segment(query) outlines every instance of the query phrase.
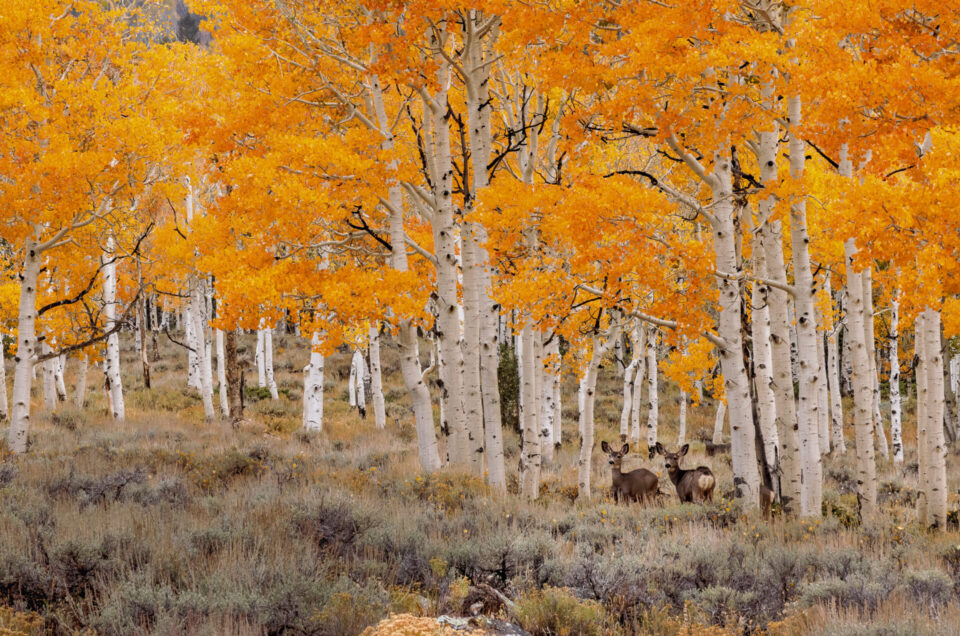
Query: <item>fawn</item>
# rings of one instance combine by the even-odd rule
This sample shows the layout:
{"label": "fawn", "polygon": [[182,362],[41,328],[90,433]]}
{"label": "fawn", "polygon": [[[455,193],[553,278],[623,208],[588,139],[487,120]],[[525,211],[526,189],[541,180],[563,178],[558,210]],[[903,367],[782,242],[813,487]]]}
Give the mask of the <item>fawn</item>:
{"label": "fawn", "polygon": [[685,444],[678,452],[668,452],[659,441],[655,447],[656,452],[665,457],[665,463],[669,477],[674,484],[681,502],[688,502],[701,503],[705,501],[712,502],[713,490],[716,482],[711,470],[707,467],[701,466],[691,470],[680,469],[680,460],[689,451],[689,444]]}
{"label": "fawn", "polygon": [[611,491],[615,501],[636,501],[645,503],[653,499],[658,491],[658,477],[650,471],[642,468],[625,473],[621,471],[623,458],[629,451],[629,444],[624,444],[619,451],[612,449],[607,442],[603,441],[601,445],[602,450],[608,454],[610,463],[612,467],[612,487]]}

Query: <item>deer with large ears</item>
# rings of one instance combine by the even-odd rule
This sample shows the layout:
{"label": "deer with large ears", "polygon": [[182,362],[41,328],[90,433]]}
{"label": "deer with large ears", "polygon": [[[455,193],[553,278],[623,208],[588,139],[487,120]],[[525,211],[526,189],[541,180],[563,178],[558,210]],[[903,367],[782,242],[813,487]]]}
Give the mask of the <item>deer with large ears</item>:
{"label": "deer with large ears", "polygon": [[622,459],[629,451],[629,444],[624,444],[620,450],[615,450],[604,440],[601,444],[602,450],[609,455],[609,462],[612,467],[612,494],[615,500],[636,501],[643,503],[650,502],[658,493],[658,479],[657,475],[648,470],[642,468],[626,473],[622,472]]}
{"label": "deer with large ears", "polygon": [[665,464],[669,477],[674,484],[681,502],[701,503],[705,501],[712,502],[712,496],[716,481],[711,470],[704,465],[691,470],[680,469],[680,460],[689,451],[689,444],[685,444],[678,452],[668,452],[659,441],[654,450],[665,458]]}

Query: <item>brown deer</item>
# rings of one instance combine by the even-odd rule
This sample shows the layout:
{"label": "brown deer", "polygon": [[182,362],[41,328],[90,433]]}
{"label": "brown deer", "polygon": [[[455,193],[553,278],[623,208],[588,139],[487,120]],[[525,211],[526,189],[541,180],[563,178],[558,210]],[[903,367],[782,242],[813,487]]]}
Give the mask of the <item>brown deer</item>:
{"label": "brown deer", "polygon": [[655,447],[656,452],[664,457],[668,474],[676,489],[681,502],[701,503],[705,501],[712,502],[712,496],[716,481],[709,467],[701,466],[691,470],[680,469],[680,460],[689,451],[689,444],[685,444],[678,452],[668,452],[659,441]]}
{"label": "brown deer", "polygon": [[658,490],[658,479],[657,475],[648,470],[642,468],[625,473],[621,471],[623,458],[629,451],[629,444],[624,444],[619,451],[612,449],[607,442],[603,441],[601,445],[602,450],[609,455],[609,462],[612,467],[612,487],[611,491],[615,501],[636,501],[642,503],[650,502],[657,494]]}

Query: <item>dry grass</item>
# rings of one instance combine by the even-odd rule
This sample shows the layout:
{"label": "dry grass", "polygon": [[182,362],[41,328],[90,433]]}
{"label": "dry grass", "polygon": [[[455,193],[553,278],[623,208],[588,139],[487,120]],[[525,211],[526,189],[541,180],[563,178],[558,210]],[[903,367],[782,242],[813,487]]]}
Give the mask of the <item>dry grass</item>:
{"label": "dry grass", "polygon": [[[856,526],[852,457],[827,460],[827,517],[811,523],[779,519],[767,524],[725,498],[733,488],[728,460],[706,457],[696,442],[687,462],[711,464],[718,477],[717,503],[709,507],[678,505],[666,478],[662,489],[670,495],[657,507],[620,506],[608,499],[609,467],[596,454],[593,502],[575,502],[576,462],[573,378],[566,379],[565,446],[544,473],[544,495],[535,503],[492,496],[479,479],[453,474],[419,476],[411,418],[392,347],[385,348],[388,427],[380,432],[346,406],[345,379],[350,357],[342,353],[328,360],[325,430],[310,436],[299,431],[301,367],[306,358],[305,346],[290,335],[277,338],[277,383],[291,398],[248,402],[248,421],[236,431],[224,423],[203,424],[199,398],[185,389],[185,354],[166,344],[149,392],[141,387],[135,354],[126,348],[127,422],[118,425],[107,418],[102,391],[91,391],[87,410],[36,415],[29,454],[0,462],[0,605],[41,615],[45,632],[92,630],[102,633],[272,633],[357,634],[392,614],[463,614],[474,587],[485,583],[518,602],[517,612],[495,609],[535,633],[555,633],[556,624],[594,626],[602,633],[729,634],[766,630],[772,634],[946,633],[960,622],[960,543],[956,531],[936,536],[917,526],[910,498],[916,479],[881,461],[881,479],[885,484],[884,523]],[[615,440],[619,413],[619,382],[607,368],[597,394],[598,439]],[[669,387],[661,401],[662,438],[673,447],[677,404]],[[712,404],[689,410],[688,440],[713,427]],[[507,431],[508,466],[515,471],[519,440]],[[626,469],[641,465],[661,472],[661,465],[635,453]],[[951,492],[957,489],[957,457],[951,456]]]}

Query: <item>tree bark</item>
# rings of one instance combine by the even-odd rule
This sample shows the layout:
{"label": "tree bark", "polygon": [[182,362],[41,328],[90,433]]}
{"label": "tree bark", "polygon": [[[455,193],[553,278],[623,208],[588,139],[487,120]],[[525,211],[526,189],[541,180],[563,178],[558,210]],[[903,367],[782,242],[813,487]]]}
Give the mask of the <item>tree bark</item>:
{"label": "tree bark", "polygon": [[523,394],[523,402],[521,406],[522,440],[520,472],[521,496],[530,500],[535,500],[539,494],[541,459],[541,441],[538,423],[535,368],[536,362],[534,332],[529,315],[526,315],[522,331],[523,345],[523,377],[521,389]]}
{"label": "tree bark", "polygon": [[279,399],[278,391],[274,373],[272,337],[273,328],[269,327],[263,330],[264,335],[263,342],[263,361],[265,370],[267,386],[271,395],[271,399],[275,401]]}
{"label": "tree bark", "polygon": [[212,422],[216,417],[213,401],[212,372],[205,345],[206,313],[203,285],[201,279],[193,280],[191,295],[191,306],[189,315],[192,320],[192,328],[196,350],[195,359],[199,368],[200,382],[200,390],[205,419]]}
{"label": "tree bark", "polygon": [[647,433],[646,438],[648,448],[654,448],[658,440],[659,400],[657,353],[657,333],[654,329],[647,338],[648,395]]}
{"label": "tree bark", "polygon": [[242,373],[239,362],[237,348],[237,335],[236,330],[232,329],[225,332],[225,373],[228,395],[230,420],[235,424],[243,420]]}
{"label": "tree bark", "polygon": [[540,390],[541,451],[544,462],[553,462],[555,448],[554,433],[556,426],[555,420],[557,413],[555,402],[555,380],[557,373],[556,369],[559,363],[559,336],[555,333],[550,336],[549,342],[543,346],[542,355],[542,365]]}
{"label": "tree bark", "polygon": [[602,359],[611,348],[620,330],[619,325],[612,325],[608,330],[603,340],[599,334],[595,334],[592,338],[592,353],[581,382],[583,398],[579,417],[580,439],[580,449],[578,461],[578,499],[591,500],[592,451],[594,444],[594,407],[596,383]]}
{"label": "tree bark", "polygon": [[902,437],[902,410],[900,392],[899,332],[899,302],[895,298],[892,303],[890,326],[890,335],[888,345],[888,356],[890,367],[890,374],[891,430],[891,438],[893,450],[893,459],[895,464],[902,465],[904,460],[904,451]]}
{"label": "tree bark", "polygon": [[224,418],[230,418],[230,408],[226,375],[226,368],[227,366],[225,358],[224,335],[223,330],[217,329],[215,333],[217,362],[217,372],[219,389],[218,393],[221,413]]}
{"label": "tree bark", "polygon": [[727,409],[725,401],[720,401],[715,412],[715,419],[712,437],[712,444],[723,444],[723,433]]}
{"label": "tree bark", "polygon": [[686,437],[687,415],[687,394],[681,390],[679,398],[678,435],[678,447],[682,447],[684,445]]}
{"label": "tree bark", "polygon": [[873,297],[872,288],[872,268],[868,267],[861,272],[863,288],[865,342],[867,351],[872,393],[872,414],[879,454],[885,457],[889,457],[889,449],[879,409],[880,392],[876,359]]}
{"label": "tree bark", "polygon": [[386,425],[385,402],[383,390],[380,351],[379,324],[369,328],[369,349],[371,384],[371,399],[373,406],[376,428],[382,430]]}
{"label": "tree bark", "polygon": [[[843,323],[835,323],[831,320],[828,326],[827,351],[827,373],[830,402],[832,445],[832,451],[837,454],[845,454],[846,448],[843,431],[843,415],[842,398],[839,377],[838,337]],[[830,273],[828,273],[825,282],[825,292],[832,306],[833,302]]]}
{"label": "tree bark", "polygon": [[622,393],[623,397],[620,421],[620,436],[621,442],[626,442],[629,436],[630,418],[633,407],[633,386],[636,369],[642,361],[645,365],[644,351],[638,351],[634,344],[632,351],[632,358],[630,363],[625,369],[623,375],[623,386]]}
{"label": "tree bark", "polygon": [[845,244],[845,254],[847,285],[847,321],[851,359],[853,367],[852,378],[854,390],[854,421],[856,436],[858,487],[862,519],[871,519],[876,515],[877,495],[876,468],[874,450],[872,413],[873,407],[872,383],[865,339],[865,315],[861,274],[855,271],[853,260],[857,250],[853,239],[848,239]]}
{"label": "tree bark", "polygon": [[322,431],[323,416],[324,378],[324,357],[320,351],[321,342],[319,333],[314,332],[311,343],[310,361],[304,369],[304,398],[303,427],[309,431]]}
{"label": "tree bark", "polygon": [[940,312],[929,308],[925,312],[927,316],[924,322],[925,332],[925,341],[924,345],[927,362],[926,372],[929,401],[927,412],[927,444],[928,454],[927,463],[928,511],[931,524],[942,532],[947,532],[947,512],[946,445],[944,435],[944,388],[943,361],[941,345],[941,321]]}
{"label": "tree bark", "polygon": [[[820,444],[819,384],[822,378],[821,358],[815,309],[815,288],[810,261],[805,198],[800,198],[792,202],[790,210],[791,242],[794,278],[797,347],[799,367],[799,403],[797,416],[801,448],[802,480],[801,517],[822,515],[822,462]],[[798,182],[803,178],[805,155],[804,143],[798,132],[801,121],[801,99],[792,95],[788,100],[788,113],[791,129],[789,145],[791,177]]]}
{"label": "tree bark", "polygon": [[77,380],[75,390],[75,399],[74,403],[76,408],[83,409],[85,404],[88,364],[88,355],[84,352],[78,361]]}
{"label": "tree bark", "polygon": [[[111,402],[112,414],[115,420],[122,422],[125,418],[125,410],[120,365],[119,334],[115,332],[107,338],[107,348],[105,361],[107,366],[107,373],[110,383]],[[103,266],[104,275],[103,294],[105,325],[107,330],[113,329],[117,323],[117,302],[116,298],[117,286],[116,265],[113,261]],[[112,260],[114,256],[114,243],[113,238],[109,236],[104,256],[105,260]]]}
{"label": "tree bark", "polygon": [[639,444],[640,436],[640,422],[642,390],[646,374],[647,365],[645,360],[647,348],[646,340],[647,330],[643,324],[634,329],[633,347],[638,357],[638,363],[633,381],[632,390],[631,419],[631,426],[630,439],[635,445]]}

